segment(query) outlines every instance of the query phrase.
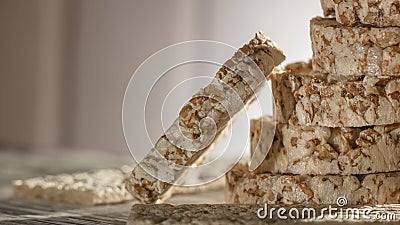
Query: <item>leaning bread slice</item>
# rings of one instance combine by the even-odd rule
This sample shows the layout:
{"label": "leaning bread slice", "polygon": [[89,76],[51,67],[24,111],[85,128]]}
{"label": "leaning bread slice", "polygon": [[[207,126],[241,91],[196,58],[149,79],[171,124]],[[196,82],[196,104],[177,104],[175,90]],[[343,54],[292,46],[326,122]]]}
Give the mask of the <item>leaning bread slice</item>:
{"label": "leaning bread slice", "polygon": [[134,170],[127,184],[127,189],[140,201],[146,203],[153,203],[162,198],[174,182],[178,180],[187,170],[211,145],[226,127],[233,116],[254,99],[255,92],[266,83],[266,78],[276,66],[286,58],[264,33],[259,32],[250,42],[242,47],[232,58],[227,61],[217,73],[213,82],[191,98],[189,102],[182,108],[176,121],[157,142],[152,150]]}
{"label": "leaning bread slice", "polygon": [[[400,0],[373,0],[375,1],[367,0],[320,0],[325,13],[326,12],[329,12],[330,15],[335,15],[338,22],[345,25],[352,26],[359,24],[370,25],[370,26],[381,27],[400,26]],[[322,4],[327,2],[331,3],[329,4]]]}
{"label": "leaning bread slice", "polygon": [[333,128],[317,126],[300,126],[285,124],[277,124],[273,141],[270,149],[267,141],[271,139],[266,128],[273,125],[270,119],[263,117],[263,118],[252,120],[250,134],[251,151],[252,155],[257,151],[269,154],[262,154],[265,158],[256,160],[263,162],[255,171],[255,173],[263,173],[267,172],[281,174],[300,174],[317,175],[338,174],[345,175],[400,171],[400,124],[395,124],[383,126],[377,126],[357,128]]}
{"label": "leaning bread slice", "polygon": [[302,63],[289,65],[286,72],[277,73],[271,74],[272,86],[276,109],[276,117],[279,123],[288,123],[294,125],[310,126],[345,127],[358,127],[378,125],[387,125],[395,123],[400,123],[400,77],[378,76],[367,76],[354,80],[331,80],[329,75],[313,73],[308,64]]}
{"label": "leaning bread slice", "polygon": [[371,174],[358,176],[350,175],[346,176],[336,175],[319,175],[315,176],[305,175],[283,175],[266,173],[262,174],[249,173],[247,166],[241,165],[237,165],[233,170],[227,173],[226,178],[226,199],[227,203],[253,204],[299,204],[304,203],[327,204],[336,204],[339,197],[346,198],[349,205],[382,204],[400,204],[400,172]]}
{"label": "leaning bread slice", "polygon": [[350,27],[337,23],[334,19],[328,18],[318,18],[311,19],[310,27],[313,55],[312,64],[315,71],[323,73],[329,73],[336,77],[357,76],[378,76],[382,75],[393,76],[400,76],[400,27],[392,27],[380,28],[365,26],[358,26]]}

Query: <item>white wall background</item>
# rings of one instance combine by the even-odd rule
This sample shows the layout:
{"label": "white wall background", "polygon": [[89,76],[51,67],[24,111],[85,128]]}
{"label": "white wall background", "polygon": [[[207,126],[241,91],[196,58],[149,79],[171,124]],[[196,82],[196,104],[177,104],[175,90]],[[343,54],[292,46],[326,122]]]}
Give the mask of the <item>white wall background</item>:
{"label": "white wall background", "polygon": [[178,42],[196,39],[206,39],[219,41],[238,47],[249,40],[257,30],[263,30],[283,49],[287,57],[286,63],[311,58],[311,51],[308,28],[311,17],[322,14],[318,0],[252,0],[248,1],[216,0],[189,1],[185,0],[170,0],[166,1],[152,0],[142,1],[114,0],[41,0],[35,1],[5,0],[0,2],[1,28],[3,33],[0,38],[0,43],[2,47],[0,69],[1,114],[0,119],[0,142],[9,145],[83,147],[119,151],[126,149],[122,132],[121,117],[121,108],[124,91],[130,76],[143,60],[159,49]]}

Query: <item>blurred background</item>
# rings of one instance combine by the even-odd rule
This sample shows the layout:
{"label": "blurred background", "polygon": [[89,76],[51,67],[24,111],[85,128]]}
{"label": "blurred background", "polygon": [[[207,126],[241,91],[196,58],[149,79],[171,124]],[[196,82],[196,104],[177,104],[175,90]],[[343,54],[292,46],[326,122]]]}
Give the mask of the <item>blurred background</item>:
{"label": "blurred background", "polygon": [[60,149],[94,149],[124,154],[128,152],[124,140],[121,121],[122,103],[125,89],[132,74],[145,59],[158,50],[174,43],[196,39],[205,39],[223,42],[236,47],[240,47],[251,39],[256,31],[262,30],[276,42],[284,51],[287,57],[287,63],[311,58],[311,49],[309,37],[309,21],[312,17],[323,14],[318,0],[254,0],[248,1],[216,0],[170,0],[166,1],[156,0],[139,1],[117,0],[0,0],[0,143],[1,149],[14,148],[54,149],[51,151],[63,151]]}

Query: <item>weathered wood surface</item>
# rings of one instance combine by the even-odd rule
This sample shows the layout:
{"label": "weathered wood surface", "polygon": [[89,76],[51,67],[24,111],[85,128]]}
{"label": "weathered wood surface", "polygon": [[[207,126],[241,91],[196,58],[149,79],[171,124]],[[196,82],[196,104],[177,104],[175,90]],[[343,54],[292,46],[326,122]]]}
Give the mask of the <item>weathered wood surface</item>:
{"label": "weathered wood surface", "polygon": [[126,223],[132,203],[104,206],[90,207],[86,207],[35,200],[15,199],[6,200],[0,201],[0,224],[88,224],[126,224]]}
{"label": "weathered wood surface", "polygon": [[[271,218],[260,219],[257,215],[258,210],[263,207],[259,205],[231,204],[182,204],[174,206],[166,204],[156,205],[147,205],[140,204],[133,205],[131,213],[128,220],[128,225],[140,225],[159,224],[168,225],[191,224],[223,225],[228,224],[246,225],[248,224],[257,225],[274,224],[278,225],[283,224],[358,224],[400,224],[400,205],[394,205],[380,206],[373,207],[371,214],[371,218],[378,213],[391,213],[395,215],[395,220],[389,220],[361,219],[354,219],[349,215],[350,220],[340,218],[346,218],[346,214],[338,219],[330,218],[324,212],[325,217],[319,220],[299,219],[279,219],[276,214]],[[291,208],[295,207],[300,210],[306,207],[309,208],[313,206],[290,206]],[[312,207],[320,212],[324,206],[319,205]],[[289,206],[284,207],[287,213],[290,209]],[[269,206],[278,209],[282,206]]]}

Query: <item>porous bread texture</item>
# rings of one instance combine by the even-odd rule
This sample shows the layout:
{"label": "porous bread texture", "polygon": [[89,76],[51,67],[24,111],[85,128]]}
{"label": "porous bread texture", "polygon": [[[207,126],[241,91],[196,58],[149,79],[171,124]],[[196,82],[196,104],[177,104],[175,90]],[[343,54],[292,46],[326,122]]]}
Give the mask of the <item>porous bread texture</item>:
{"label": "porous bread texture", "polygon": [[387,125],[395,123],[400,123],[400,77],[380,76],[368,76],[357,78],[353,80],[332,80],[329,74],[316,73],[312,71],[309,64],[303,63],[296,63],[287,67],[286,71],[274,73],[270,75],[276,110],[276,118],[279,123],[288,123],[293,125],[308,126],[347,127],[358,127],[380,125]]}
{"label": "porous bread texture", "polygon": [[355,76],[400,76],[400,27],[387,27],[383,28],[364,26],[356,26],[350,27],[337,23],[333,18],[322,18],[318,17],[311,20],[310,26],[312,47],[313,53],[312,62],[313,70],[322,73],[328,73],[338,79],[342,77]]}
{"label": "porous bread texture", "polygon": [[343,176],[339,175],[318,175],[314,176],[306,175],[285,175],[265,173],[263,174],[256,174],[249,172],[247,166],[239,164],[232,170],[226,174],[226,199],[227,203],[243,204],[310,204],[336,204],[339,197],[346,197],[348,205],[385,204],[400,204],[400,172],[372,174],[356,176],[352,175]]}
{"label": "porous bread texture", "polygon": [[275,124],[269,119],[263,116],[263,118],[251,120],[250,135],[250,145],[252,156],[257,156],[256,152],[263,152],[257,160],[263,162],[255,171],[255,173],[293,174],[324,175],[331,174],[350,175],[400,171],[400,124],[394,124],[382,126],[377,126],[357,128],[333,128],[318,126],[300,126],[285,124],[277,124],[271,148],[269,146],[271,137],[267,130]]}
{"label": "porous bread texture", "polygon": [[321,6],[323,10],[323,13],[325,17],[334,17],[335,15],[335,5],[333,0],[320,0]]}
{"label": "porous bread texture", "polygon": [[349,26],[353,26],[358,24],[362,24],[367,25],[378,27],[386,27],[395,26],[400,27],[400,0],[327,0],[333,2],[334,13],[337,21],[342,24]]}

